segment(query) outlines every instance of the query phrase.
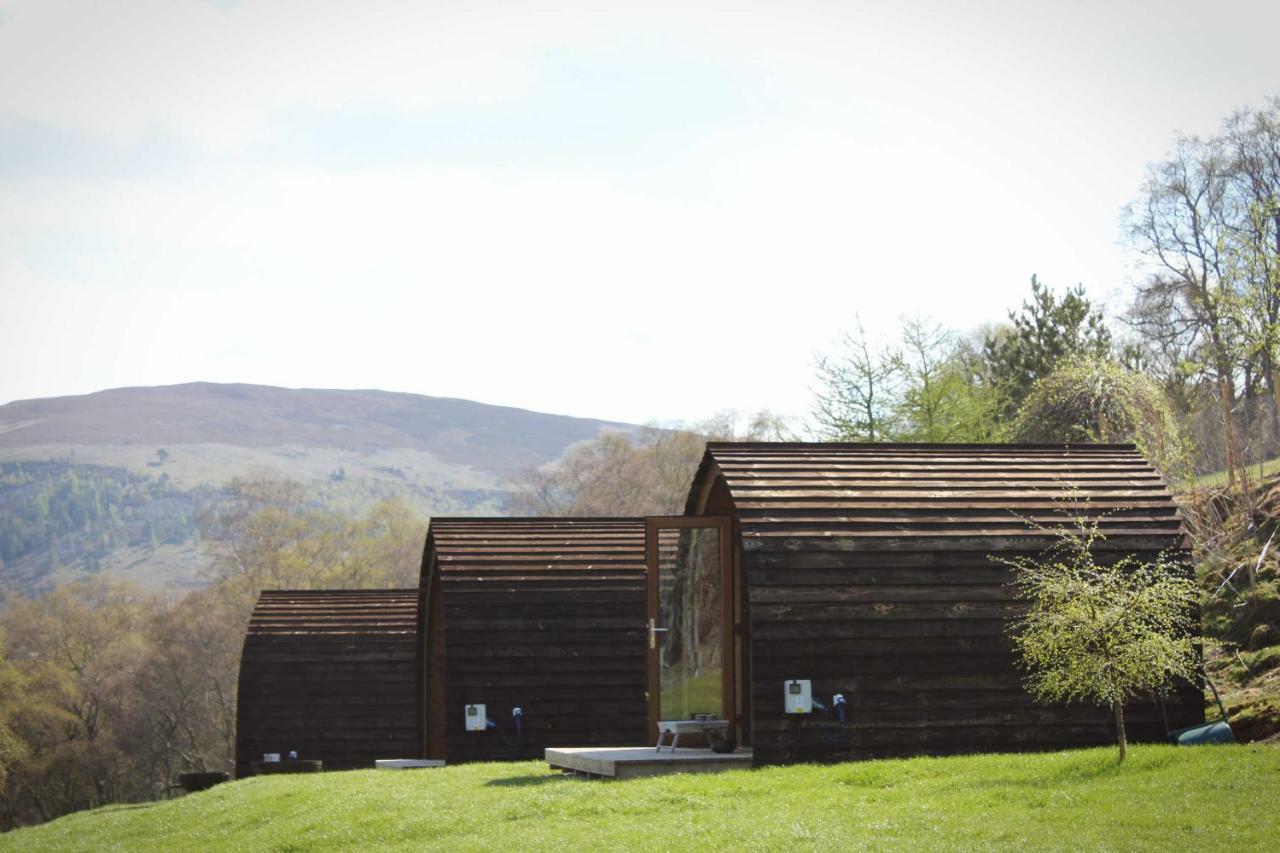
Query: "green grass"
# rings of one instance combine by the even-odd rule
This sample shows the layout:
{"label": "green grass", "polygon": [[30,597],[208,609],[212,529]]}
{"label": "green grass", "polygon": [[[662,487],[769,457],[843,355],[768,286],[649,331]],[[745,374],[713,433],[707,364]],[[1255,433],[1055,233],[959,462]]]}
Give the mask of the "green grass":
{"label": "green grass", "polygon": [[181,850],[446,849],[450,850],[697,849],[950,849],[1085,850],[1112,849],[1272,850],[1280,833],[1280,747],[1254,745],[1196,748],[1137,746],[1124,766],[1117,766],[1112,748],[1033,755],[999,755],[800,766],[607,782],[578,780],[552,773],[540,762],[471,765],[424,771],[369,771],[250,779],[163,803],[102,808],[0,837],[0,850]]}
{"label": "green grass", "polygon": [[[1226,469],[1200,476],[1195,478],[1194,483],[1195,488],[1217,488],[1227,485],[1228,477]],[[1248,466],[1248,475],[1256,480],[1260,480],[1267,475],[1280,472],[1280,457]]]}

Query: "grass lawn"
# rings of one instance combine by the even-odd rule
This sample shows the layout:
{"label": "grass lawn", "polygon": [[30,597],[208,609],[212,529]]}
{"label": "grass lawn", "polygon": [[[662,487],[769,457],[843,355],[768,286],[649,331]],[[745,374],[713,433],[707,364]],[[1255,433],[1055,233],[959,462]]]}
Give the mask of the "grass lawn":
{"label": "grass lawn", "polygon": [[[1194,484],[1195,488],[1215,488],[1227,485],[1228,479],[1226,469],[1194,478]],[[1280,457],[1260,463],[1248,466],[1249,476],[1259,480],[1270,474],[1280,472]]]}
{"label": "grass lawn", "polygon": [[578,780],[550,772],[542,762],[470,765],[423,771],[368,771],[251,779],[162,803],[102,808],[0,837],[0,850],[273,850],[433,848],[453,850],[694,849],[1047,849],[1274,850],[1280,838],[1280,747],[1253,745],[1191,748],[1140,745],[1119,768],[1112,748],[1033,755],[998,755],[799,766],[610,782]]}

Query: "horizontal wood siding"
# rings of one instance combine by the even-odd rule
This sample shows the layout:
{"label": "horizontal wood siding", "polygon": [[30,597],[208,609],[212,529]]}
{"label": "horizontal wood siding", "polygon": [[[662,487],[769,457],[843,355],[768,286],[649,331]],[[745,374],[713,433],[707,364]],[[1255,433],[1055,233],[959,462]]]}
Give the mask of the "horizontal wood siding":
{"label": "horizontal wood siding", "polygon": [[420,754],[416,720],[417,590],[327,590],[319,591],[263,591],[251,618],[242,654],[237,707],[236,775],[250,775],[250,762],[260,760],[265,753],[298,752],[299,758],[322,760],[326,770],[372,767],[376,759],[414,757]]}
{"label": "horizontal wood siding", "polygon": [[[726,487],[738,522],[749,613],[753,745],[757,764],[987,751],[1052,749],[1114,742],[1111,713],[1090,705],[1039,705],[1024,691],[1007,630],[1023,607],[1011,589],[1012,570],[1000,560],[1042,555],[1071,515],[1094,517],[1107,537],[1097,556],[1104,561],[1132,555],[1150,559],[1165,551],[1186,558],[1186,539],[1179,512],[1159,475],[1129,446],[1045,447],[928,445],[788,445],[711,443],[695,483],[688,511],[703,512],[707,497]],[[811,679],[815,697],[828,703],[836,692],[848,699],[846,724],[820,713],[800,718],[783,713],[783,681],[793,678]],[[1128,708],[1129,736],[1137,741],[1164,739],[1164,726],[1159,707],[1147,699]],[[1203,701],[1198,690],[1186,684],[1168,702],[1170,724],[1176,727],[1203,721]]]}
{"label": "horizontal wood siding", "polygon": [[[645,740],[644,519],[435,519],[430,528],[422,583],[425,590],[435,572],[443,631],[426,633],[429,645],[424,650],[426,684],[443,684],[442,699],[426,712],[427,738],[436,754],[451,762],[540,758],[547,747],[639,744]],[[483,733],[466,733],[463,713],[467,704],[483,704],[497,728]],[[523,709],[522,730],[518,735],[511,712],[516,707]]]}

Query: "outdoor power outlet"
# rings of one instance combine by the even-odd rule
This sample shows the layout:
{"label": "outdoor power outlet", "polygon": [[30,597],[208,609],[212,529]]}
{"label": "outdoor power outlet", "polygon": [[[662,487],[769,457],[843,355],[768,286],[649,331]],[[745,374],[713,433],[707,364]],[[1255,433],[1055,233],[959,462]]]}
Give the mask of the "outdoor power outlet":
{"label": "outdoor power outlet", "polygon": [[465,706],[465,731],[485,731],[487,727],[486,705],[482,704],[470,704]]}
{"label": "outdoor power outlet", "polygon": [[810,680],[789,680],[784,683],[784,706],[787,714],[812,714],[812,697]]}

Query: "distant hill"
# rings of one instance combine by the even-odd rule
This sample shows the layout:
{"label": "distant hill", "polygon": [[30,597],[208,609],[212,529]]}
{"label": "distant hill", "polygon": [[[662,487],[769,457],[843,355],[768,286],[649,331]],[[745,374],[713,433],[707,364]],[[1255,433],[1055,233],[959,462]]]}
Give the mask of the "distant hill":
{"label": "distant hill", "polygon": [[370,390],[285,389],[271,386],[205,383],[116,389],[86,395],[20,401],[0,406],[0,452],[39,446],[102,446],[156,448],[160,446],[227,445],[256,449],[295,446],[370,453],[403,448],[428,453],[444,462],[499,474],[556,458],[569,444],[596,436],[603,428],[631,429],[630,425],[541,413],[463,400]]}
{"label": "distant hill", "polygon": [[463,400],[370,390],[289,389],[245,384],[192,383],[172,386],[113,389],[87,395],[18,401],[0,407],[0,587],[26,592],[84,571],[103,571],[130,576],[149,586],[190,584],[205,561],[194,535],[194,516],[232,477],[259,474],[291,478],[307,485],[319,503],[356,512],[381,498],[400,495],[424,515],[451,513],[501,514],[513,475],[558,458],[570,446],[607,430],[630,431],[633,425],[542,413]]}

